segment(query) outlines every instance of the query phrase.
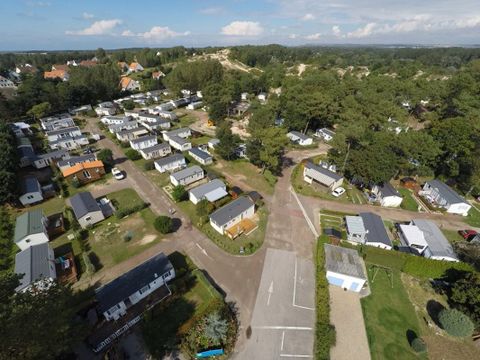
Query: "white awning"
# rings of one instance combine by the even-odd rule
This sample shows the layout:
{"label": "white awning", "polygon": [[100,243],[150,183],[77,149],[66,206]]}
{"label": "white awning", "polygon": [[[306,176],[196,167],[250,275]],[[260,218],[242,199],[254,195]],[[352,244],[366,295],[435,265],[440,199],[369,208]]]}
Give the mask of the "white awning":
{"label": "white awning", "polygon": [[209,202],[213,202],[220,199],[224,197],[229,194],[222,188],[218,188],[206,194],[205,197]]}

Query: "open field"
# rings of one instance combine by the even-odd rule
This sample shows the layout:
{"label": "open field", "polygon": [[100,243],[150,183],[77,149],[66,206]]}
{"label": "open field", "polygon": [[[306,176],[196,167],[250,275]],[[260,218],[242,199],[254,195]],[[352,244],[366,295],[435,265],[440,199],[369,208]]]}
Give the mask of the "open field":
{"label": "open field", "polygon": [[470,210],[467,217],[466,218],[465,222],[469,225],[476,227],[480,227],[480,211],[478,207],[474,205]]}
{"label": "open field", "polygon": [[412,211],[418,211],[419,206],[415,200],[412,195],[411,190],[410,190],[406,188],[399,187],[400,188],[397,188],[398,192],[402,195],[403,199],[401,206],[402,209]]}

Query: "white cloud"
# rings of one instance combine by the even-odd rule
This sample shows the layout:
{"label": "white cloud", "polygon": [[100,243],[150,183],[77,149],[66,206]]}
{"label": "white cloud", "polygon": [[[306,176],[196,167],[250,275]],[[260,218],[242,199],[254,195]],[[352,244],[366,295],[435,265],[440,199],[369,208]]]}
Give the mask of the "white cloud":
{"label": "white cloud", "polygon": [[315,19],[315,16],[313,14],[309,13],[306,14],[302,17],[301,18],[302,21],[311,21]]}
{"label": "white cloud", "polygon": [[234,36],[257,36],[263,33],[263,29],[258,22],[246,21],[234,21],[229,24],[223,27],[221,33],[225,35]]}
{"label": "white cloud", "polygon": [[93,14],[85,12],[83,12],[82,17],[84,19],[88,19],[86,20],[93,19],[95,16]]}
{"label": "white cloud", "polygon": [[346,37],[353,38],[360,38],[367,37],[373,34],[375,30],[378,26],[376,23],[369,23],[364,26],[355,30],[356,31],[349,32]]}
{"label": "white cloud", "polygon": [[295,39],[299,36],[296,34],[289,34],[288,37],[290,39]]}
{"label": "white cloud", "polygon": [[199,10],[200,13],[206,15],[216,15],[224,12],[224,9],[220,7],[210,7],[208,8],[204,8]]}
{"label": "white cloud", "polygon": [[122,24],[122,20],[118,19],[111,19],[109,20],[102,20],[96,21],[90,26],[82,30],[74,31],[66,31],[66,35],[83,35],[87,36],[96,35],[113,35],[112,29],[113,31],[118,25]]}
{"label": "white cloud", "polygon": [[141,33],[135,33],[130,30],[126,30],[121,33],[121,36],[128,37],[135,37],[142,38],[146,40],[156,42],[165,40],[171,38],[182,36],[186,36],[191,33],[188,31],[181,33],[172,30],[168,27],[154,26],[149,31]]}
{"label": "white cloud", "polygon": [[334,36],[339,37],[341,36],[341,30],[339,26],[338,25],[334,25],[332,28],[332,32]]}
{"label": "white cloud", "polygon": [[312,34],[305,36],[305,39],[310,40],[316,40],[320,39],[323,35],[320,33],[315,33],[313,34]]}
{"label": "white cloud", "polygon": [[121,35],[121,36],[128,37],[138,36],[130,30],[126,30],[122,32]]}

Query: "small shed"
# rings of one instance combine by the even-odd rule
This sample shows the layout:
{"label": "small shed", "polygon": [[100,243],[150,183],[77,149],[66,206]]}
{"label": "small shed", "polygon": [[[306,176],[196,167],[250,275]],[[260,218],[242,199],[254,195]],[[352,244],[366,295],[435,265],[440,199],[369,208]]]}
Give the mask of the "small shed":
{"label": "small shed", "polygon": [[356,250],[341,247],[328,244],[324,244],[326,264],[326,276],[329,284],[341,287],[346,290],[356,292],[360,292],[367,280],[364,270],[363,261]]}

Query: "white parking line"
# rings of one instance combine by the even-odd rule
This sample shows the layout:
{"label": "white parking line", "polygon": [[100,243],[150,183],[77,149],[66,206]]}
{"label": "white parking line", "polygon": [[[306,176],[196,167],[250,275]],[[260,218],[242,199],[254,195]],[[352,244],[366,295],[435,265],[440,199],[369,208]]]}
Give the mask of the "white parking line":
{"label": "white parking line", "polygon": [[284,357],[301,358],[313,358],[313,356],[312,355],[308,355],[292,354],[280,354],[280,357]]}
{"label": "white parking line", "polygon": [[269,287],[268,292],[267,306],[269,306],[272,293],[273,293],[273,281],[272,281]]}
{"label": "white parking line", "polygon": [[293,295],[292,306],[303,309],[308,310],[314,311],[316,309],[308,307],[299,305],[296,304],[296,293],[297,275],[297,257],[295,257],[294,279]]}
{"label": "white parking line", "polygon": [[254,326],[253,329],[266,330],[290,330],[309,331],[313,331],[313,328],[309,327],[304,327],[284,326]]}
{"label": "white parking line", "polygon": [[319,235],[315,228],[306,211],[297,195],[294,190],[290,186],[290,193],[293,194],[300,208],[307,223],[307,224],[315,237],[316,238],[318,238]]}
{"label": "white parking line", "polygon": [[282,352],[284,347],[285,331],[282,332],[281,346],[281,350]]}

